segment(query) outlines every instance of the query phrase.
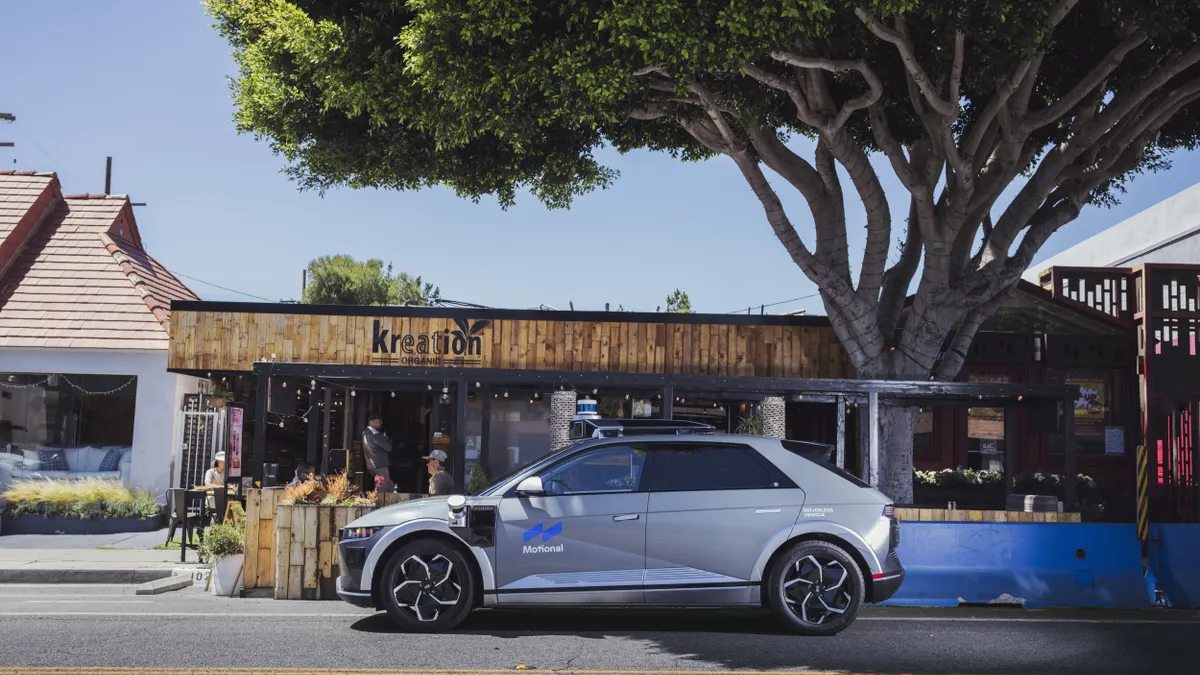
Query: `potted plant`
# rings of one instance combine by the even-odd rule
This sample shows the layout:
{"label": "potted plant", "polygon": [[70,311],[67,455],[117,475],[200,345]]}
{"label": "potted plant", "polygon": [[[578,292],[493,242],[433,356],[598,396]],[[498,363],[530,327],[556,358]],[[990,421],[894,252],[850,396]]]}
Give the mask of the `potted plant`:
{"label": "potted plant", "polygon": [[212,392],[208,397],[208,405],[214,409],[222,409],[227,403],[235,400],[234,392],[218,387],[214,387]]}
{"label": "potted plant", "polygon": [[230,521],[214,525],[205,529],[203,541],[199,548],[199,556],[201,561],[211,566],[211,578],[210,591],[214,595],[231,597],[240,592],[244,585],[242,577],[244,559],[245,531],[244,515],[240,518],[236,516]]}

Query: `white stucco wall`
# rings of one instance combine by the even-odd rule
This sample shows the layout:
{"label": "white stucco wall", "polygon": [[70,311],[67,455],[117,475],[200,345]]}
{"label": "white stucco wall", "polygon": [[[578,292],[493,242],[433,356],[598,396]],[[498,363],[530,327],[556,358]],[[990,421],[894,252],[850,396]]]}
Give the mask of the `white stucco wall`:
{"label": "white stucco wall", "polygon": [[1054,266],[1089,267],[1133,267],[1143,263],[1200,264],[1200,182],[1187,189],[1131,217],[1056,255],[1032,265],[1022,277],[1036,284],[1039,272]]}
{"label": "white stucco wall", "polygon": [[171,482],[170,472],[172,457],[179,454],[176,441],[176,427],[184,395],[197,392],[199,379],[167,372],[167,350],[140,351],[46,349],[0,349],[0,373],[88,374],[137,375],[137,384],[130,483],[133,488],[150,490],[162,498]]}

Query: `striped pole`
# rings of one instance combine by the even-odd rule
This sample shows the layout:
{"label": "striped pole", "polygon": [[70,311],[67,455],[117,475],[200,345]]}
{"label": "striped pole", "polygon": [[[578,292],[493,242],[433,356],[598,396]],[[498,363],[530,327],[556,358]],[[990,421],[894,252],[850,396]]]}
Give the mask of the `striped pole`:
{"label": "striped pole", "polygon": [[1148,517],[1149,513],[1148,492],[1150,472],[1148,462],[1149,453],[1146,446],[1142,445],[1137,447],[1137,537],[1140,542],[1145,543],[1148,539]]}

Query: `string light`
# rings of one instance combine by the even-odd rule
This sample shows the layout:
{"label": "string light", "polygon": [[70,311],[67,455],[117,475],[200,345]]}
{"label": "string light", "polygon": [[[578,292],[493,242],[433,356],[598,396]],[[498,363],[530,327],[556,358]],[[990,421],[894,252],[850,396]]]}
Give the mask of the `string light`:
{"label": "string light", "polygon": [[395,398],[396,396],[396,392],[392,391],[391,394],[391,398]]}
{"label": "string light", "polygon": [[352,388],[350,393],[351,397],[356,397],[356,393],[355,389]]}

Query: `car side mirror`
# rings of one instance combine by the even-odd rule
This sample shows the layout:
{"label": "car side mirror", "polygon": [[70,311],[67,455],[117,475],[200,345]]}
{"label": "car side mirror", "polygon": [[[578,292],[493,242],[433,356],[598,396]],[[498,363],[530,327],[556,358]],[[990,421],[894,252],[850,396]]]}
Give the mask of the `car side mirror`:
{"label": "car side mirror", "polygon": [[516,491],[519,496],[531,496],[544,495],[545,493],[541,478],[536,476],[531,476],[521,481],[518,485]]}

